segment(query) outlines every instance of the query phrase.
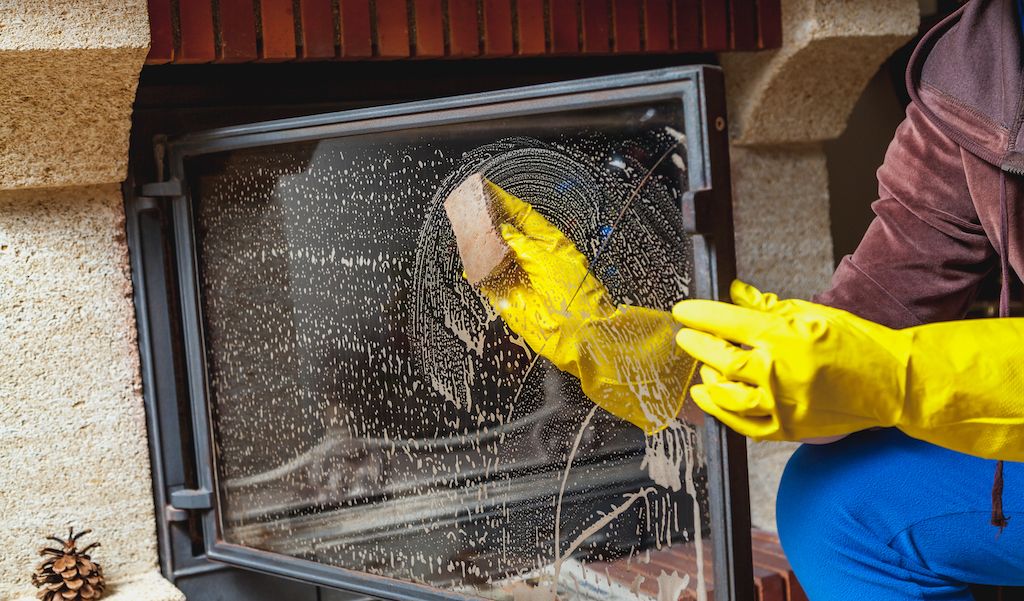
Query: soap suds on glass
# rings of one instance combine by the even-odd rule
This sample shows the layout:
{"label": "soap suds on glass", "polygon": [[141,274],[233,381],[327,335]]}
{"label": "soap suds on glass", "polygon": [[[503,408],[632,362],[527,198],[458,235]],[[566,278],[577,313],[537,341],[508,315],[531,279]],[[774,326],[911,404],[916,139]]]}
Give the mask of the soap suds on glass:
{"label": "soap suds on glass", "polygon": [[[229,152],[192,159],[188,166],[192,188],[223,537],[229,543],[496,599],[539,600],[601,598],[609,590],[622,598],[669,599],[691,584],[671,570],[638,576],[624,566],[647,566],[650,551],[699,544],[709,522],[705,462],[696,428],[678,421],[653,439],[592,405],[574,379],[542,361],[528,373],[534,355],[465,279],[442,202],[453,187],[476,170],[536,207],[592,259],[606,238],[609,244],[595,268],[617,302],[666,310],[690,292],[693,264],[678,207],[687,182],[685,135],[672,127],[683,121],[679,107],[665,103],[379,133]],[[617,231],[609,231],[623,201],[654,160],[674,144],[678,146],[640,194]]]}

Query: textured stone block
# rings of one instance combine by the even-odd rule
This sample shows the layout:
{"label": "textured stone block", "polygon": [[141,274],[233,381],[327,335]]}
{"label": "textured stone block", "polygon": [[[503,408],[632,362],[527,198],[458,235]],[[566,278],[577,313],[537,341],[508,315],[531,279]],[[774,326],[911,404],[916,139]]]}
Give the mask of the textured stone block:
{"label": "textured stone block", "polygon": [[865,0],[861,2],[842,2],[834,0],[784,0],[782,8],[784,46],[777,51],[728,53],[721,57],[726,80],[731,132],[736,143],[745,145],[796,144],[828,140],[839,136],[861,91],[883,61],[918,31],[919,5],[916,0]]}
{"label": "textured stone block", "polygon": [[[828,285],[834,266],[830,228],[828,197],[828,177],[825,156],[817,145],[802,147],[732,148],[731,155],[734,195],[734,216],[738,275],[742,279],[784,297],[808,298]],[[788,458],[798,445],[791,443],[758,443],[748,442],[748,457],[750,468],[751,517],[754,526],[775,530],[775,499],[779,481]]]}
{"label": "textured stone block", "polygon": [[[94,187],[0,192],[0,330],[3,334],[4,358],[0,364],[0,544],[5,559],[0,564],[0,600],[32,595],[29,576],[37,559],[36,552],[45,535],[66,532],[68,525],[95,530],[89,538],[103,544],[94,554],[112,584],[131,580],[156,569],[157,555],[149,463],[121,194],[117,184]],[[126,596],[133,599],[172,599],[167,596]]]}
{"label": "textured stone block", "polygon": [[731,154],[734,200],[734,219],[738,275],[742,279],[784,297],[807,298],[827,286],[834,268],[828,199],[828,173],[824,154],[817,145],[805,147],[733,148]]}
{"label": "textured stone block", "polygon": [[125,178],[131,110],[138,76],[150,42],[145,0],[86,0],[78,2],[0,2],[0,141],[0,189],[78,185],[119,182]]}

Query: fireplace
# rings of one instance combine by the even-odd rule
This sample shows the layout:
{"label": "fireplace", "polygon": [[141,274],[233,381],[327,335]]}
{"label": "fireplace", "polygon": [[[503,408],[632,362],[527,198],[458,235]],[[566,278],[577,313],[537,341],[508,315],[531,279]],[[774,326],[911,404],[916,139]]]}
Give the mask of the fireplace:
{"label": "fireplace", "polygon": [[[694,550],[695,569],[708,554],[717,598],[745,599],[751,593],[743,442],[690,408],[667,430],[652,437],[592,406],[573,379],[533,355],[462,278],[461,265],[442,205],[446,192],[477,170],[534,205],[574,241],[618,302],[665,309],[682,297],[717,298],[732,276],[732,238],[721,74],[715,67],[677,67],[412,102],[249,122],[236,114],[236,125],[147,138],[135,144],[138,180],[126,186],[129,237],[151,437],[164,573],[170,578],[190,578],[225,565],[335,590],[389,599],[539,598],[556,589],[560,598],[643,598],[622,575],[623,566],[650,561],[652,551],[673,546]],[[654,461],[668,461],[672,474],[650,469]],[[621,223],[615,218],[632,196]]]}

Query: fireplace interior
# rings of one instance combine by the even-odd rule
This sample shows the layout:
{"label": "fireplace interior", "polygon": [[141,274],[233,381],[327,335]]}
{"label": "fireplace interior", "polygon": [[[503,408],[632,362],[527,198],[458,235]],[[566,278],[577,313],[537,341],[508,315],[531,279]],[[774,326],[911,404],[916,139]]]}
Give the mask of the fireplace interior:
{"label": "fireplace interior", "polygon": [[[465,279],[442,201],[466,176],[477,171],[532,204],[574,242],[618,303],[668,310],[681,297],[714,298],[732,274],[731,229],[720,72],[711,67],[682,67],[559,82],[594,65],[552,59],[530,70],[528,61],[489,61],[465,71],[440,63],[420,90],[414,64],[346,68],[357,76],[340,85],[326,66],[297,65],[276,82],[265,64],[256,83],[245,65],[144,73],[133,136],[132,177],[125,188],[147,407],[149,414],[164,573],[197,600],[244,588],[247,598],[341,599],[362,596],[396,599],[483,597],[497,599],[647,598],[658,595],[631,576],[630,565],[655,564],[658,550],[683,548],[721,598],[745,598],[743,531],[746,507],[742,445],[689,405],[671,426],[653,437],[597,408],[582,393],[577,380],[535,356]],[[656,66],[650,59],[612,60],[602,68],[614,72]],[[698,589],[665,565],[665,586]],[[397,104],[445,91],[477,94]]]}

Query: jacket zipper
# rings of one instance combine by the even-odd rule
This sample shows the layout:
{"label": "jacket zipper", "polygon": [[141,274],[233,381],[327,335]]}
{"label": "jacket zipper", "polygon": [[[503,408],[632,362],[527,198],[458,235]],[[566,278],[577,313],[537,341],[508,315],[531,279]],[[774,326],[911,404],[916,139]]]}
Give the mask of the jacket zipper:
{"label": "jacket zipper", "polygon": [[1012,174],[1020,176],[1024,176],[1024,167],[1015,167],[1011,165],[1005,163],[1000,166],[1001,170],[1005,171]]}

